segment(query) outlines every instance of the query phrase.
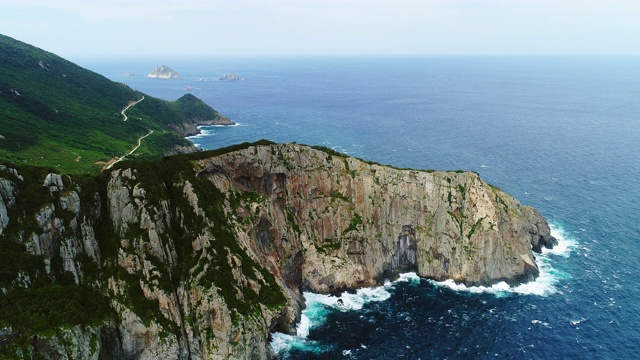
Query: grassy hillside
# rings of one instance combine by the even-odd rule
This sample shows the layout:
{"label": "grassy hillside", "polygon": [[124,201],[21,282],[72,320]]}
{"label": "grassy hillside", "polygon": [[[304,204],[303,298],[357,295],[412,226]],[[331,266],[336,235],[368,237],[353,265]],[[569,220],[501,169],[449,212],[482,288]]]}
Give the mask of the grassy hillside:
{"label": "grassy hillside", "polygon": [[[148,96],[74,64],[58,56],[0,34],[0,160],[8,160],[16,163],[53,167],[65,173],[89,173],[99,171],[103,166],[98,162],[107,162],[115,156],[122,156],[135,147],[138,138],[154,130],[135,154],[139,158],[155,158],[174,151],[177,146],[190,146],[190,142],[170,131],[186,123],[198,123],[201,115],[220,116],[217,112],[201,102],[191,98],[173,103]],[[128,121],[124,121],[121,112],[129,103],[139,100],[144,96],[144,100],[127,111]]]}

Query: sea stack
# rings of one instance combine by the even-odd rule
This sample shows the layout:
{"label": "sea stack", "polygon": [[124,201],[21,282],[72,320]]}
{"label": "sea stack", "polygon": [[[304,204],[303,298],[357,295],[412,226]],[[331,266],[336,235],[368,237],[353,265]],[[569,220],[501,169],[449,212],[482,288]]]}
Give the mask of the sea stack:
{"label": "sea stack", "polygon": [[153,78],[166,79],[177,78],[181,76],[179,73],[169,67],[165,65],[164,65],[154,68],[153,71],[146,77]]}

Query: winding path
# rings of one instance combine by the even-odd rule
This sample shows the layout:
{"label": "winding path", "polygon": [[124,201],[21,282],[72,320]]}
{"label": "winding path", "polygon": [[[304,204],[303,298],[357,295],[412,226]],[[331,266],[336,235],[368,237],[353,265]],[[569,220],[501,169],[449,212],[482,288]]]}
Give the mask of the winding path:
{"label": "winding path", "polygon": [[[132,149],[128,154],[117,159],[109,164],[103,170],[107,170],[114,166],[117,163],[121,161],[129,155],[133,154],[141,145],[141,141],[145,138],[152,134],[155,131],[151,130],[147,134],[143,136],[138,139],[137,146]],[[133,101],[128,104],[121,112],[122,116],[124,117],[123,121],[127,121],[128,117],[125,113],[129,108],[137,104],[146,98],[143,95],[142,98],[136,101]]]}
{"label": "winding path", "polygon": [[112,166],[126,158],[126,156],[133,154],[141,145],[141,141],[145,138],[152,134],[154,131],[149,129],[149,133],[139,138],[138,141],[137,146],[131,150],[128,154],[119,158],[115,161],[108,165],[105,169],[106,170],[110,169]]}
{"label": "winding path", "polygon": [[129,108],[137,104],[143,100],[144,100],[144,96],[142,96],[142,98],[136,101],[133,101],[128,104],[121,112],[124,118],[123,120],[126,122],[128,118],[128,117],[125,113]]}

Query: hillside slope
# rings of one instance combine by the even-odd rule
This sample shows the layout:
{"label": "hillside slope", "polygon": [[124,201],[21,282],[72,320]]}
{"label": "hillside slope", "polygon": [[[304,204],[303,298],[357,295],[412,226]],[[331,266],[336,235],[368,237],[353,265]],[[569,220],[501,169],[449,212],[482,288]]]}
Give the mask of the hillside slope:
{"label": "hillside slope", "polygon": [[[194,150],[193,145],[182,136],[197,131],[197,124],[226,119],[191,94],[176,103],[162,100],[143,94],[123,84],[113,82],[100,75],[76,65],[58,56],[0,34],[0,159],[28,165],[53,167],[68,173],[79,173],[96,172],[103,166],[95,162],[107,162],[115,156],[121,156],[129,152],[136,144],[138,138],[154,130],[135,154],[141,158],[156,158],[162,155]],[[144,100],[128,109],[126,113],[129,120],[125,121],[122,112],[129,103],[140,100],[144,95]]]}

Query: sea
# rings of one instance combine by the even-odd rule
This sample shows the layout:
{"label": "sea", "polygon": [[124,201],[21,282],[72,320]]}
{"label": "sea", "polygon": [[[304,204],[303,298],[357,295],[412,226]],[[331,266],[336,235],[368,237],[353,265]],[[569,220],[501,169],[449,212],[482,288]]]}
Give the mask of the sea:
{"label": "sea", "polygon": [[[473,170],[485,180],[537,209],[548,219],[560,245],[537,256],[542,275],[534,282],[512,288],[503,283],[490,287],[466,287],[449,281],[435,282],[404,273],[399,280],[335,297],[305,292],[306,307],[296,335],[271,334],[271,346],[279,359],[619,359],[640,358],[640,234],[640,57],[521,56],[299,57],[83,59],[78,64],[155,97],[173,101],[189,91],[238,124],[230,127],[202,127],[202,133],[189,139],[205,150],[261,139],[325,146],[360,158],[399,167],[444,170]],[[165,64],[183,75],[178,79],[162,80],[145,77],[154,67]],[[244,79],[236,81],[218,81],[233,72]]]}

